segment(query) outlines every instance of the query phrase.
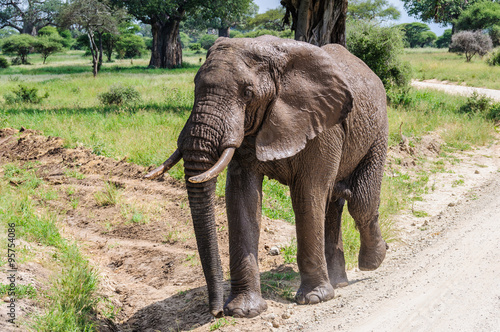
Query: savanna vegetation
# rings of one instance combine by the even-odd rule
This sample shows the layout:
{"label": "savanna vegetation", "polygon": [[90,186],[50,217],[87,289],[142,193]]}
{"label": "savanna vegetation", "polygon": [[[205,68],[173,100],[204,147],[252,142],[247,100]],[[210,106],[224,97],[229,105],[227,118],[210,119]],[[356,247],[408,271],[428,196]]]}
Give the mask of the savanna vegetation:
{"label": "savanna vegetation", "polygon": [[[286,11],[280,8],[260,15],[251,2],[232,1],[242,10],[232,16],[224,16],[218,11],[217,2],[211,2],[211,18],[198,7],[183,12],[179,21],[157,23],[156,11],[180,11],[173,5],[165,8],[141,7],[140,2],[106,1],[107,8],[116,5],[129,10],[136,20],[122,17],[112,22],[79,22],[79,30],[43,28],[55,19],[57,7],[41,6],[50,22],[35,20],[31,26],[0,30],[2,53],[0,57],[0,127],[27,128],[41,131],[45,135],[62,137],[66,147],[85,146],[97,154],[146,166],[160,165],[175,149],[177,137],[189,115],[194,99],[194,76],[205,59],[206,51],[215,41],[215,35],[206,33],[207,29],[218,29],[233,38],[271,34],[285,38],[293,38],[293,31],[280,23]],[[410,144],[418,144],[421,137],[431,132],[439,132],[445,143],[441,158],[449,158],[448,153],[490,143],[494,136],[494,121],[500,120],[500,106],[480,96],[464,97],[446,95],[441,92],[411,89],[410,78],[447,80],[474,86],[500,89],[500,66],[490,66],[484,59],[476,57],[465,63],[464,58],[440,49],[425,47],[432,46],[448,47],[451,41],[451,31],[442,36],[441,41],[424,26],[382,27],[379,22],[399,17],[387,1],[368,1],[371,6],[355,0],[350,7],[347,26],[347,47],[366,62],[381,77],[388,92],[391,147],[400,144],[404,136],[410,139]],[[37,190],[43,181],[32,172],[30,165],[10,165],[2,165],[0,184],[0,226],[2,237],[10,222],[18,225],[20,239],[39,243],[54,250],[54,270],[62,271],[46,294],[39,294],[33,289],[26,290],[26,295],[43,299],[44,313],[32,317],[28,324],[34,331],[88,331],[95,328],[92,318],[96,311],[112,319],[115,311],[97,294],[98,274],[80,252],[78,245],[62,237],[55,213],[47,209],[44,203],[53,194]],[[398,172],[386,173],[383,181],[380,214],[384,236],[388,241],[397,240],[397,230],[392,217],[433,189],[428,183],[429,170],[412,176]],[[294,222],[293,210],[287,188],[273,180],[264,179],[263,214],[270,218]],[[344,243],[348,264],[354,266],[359,248],[359,237],[352,219],[346,212],[343,217]],[[155,35],[158,29],[168,29],[171,34],[180,33],[173,58],[158,46],[168,42]],[[184,178],[182,162],[168,173],[180,182]],[[282,253],[293,264],[296,247],[292,242]],[[224,197],[225,174],[218,179],[217,194]],[[418,2],[404,1],[414,12],[418,13]],[[29,252],[21,252],[21,262],[33,258]],[[40,31],[39,37],[15,32],[29,31]],[[6,10],[7,2],[0,2],[0,14]],[[498,50],[487,59],[498,59]],[[291,298],[288,288],[282,297]],[[403,50],[405,44],[415,48]],[[495,65],[500,60],[488,60]],[[458,19],[457,14],[448,20]]]}

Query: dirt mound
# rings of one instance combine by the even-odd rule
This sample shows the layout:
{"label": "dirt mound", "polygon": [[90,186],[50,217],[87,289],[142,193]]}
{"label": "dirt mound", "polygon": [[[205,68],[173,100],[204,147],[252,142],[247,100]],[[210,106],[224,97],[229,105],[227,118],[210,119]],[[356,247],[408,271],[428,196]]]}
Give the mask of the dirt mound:
{"label": "dirt mound", "polygon": [[[91,150],[80,147],[73,149],[64,148],[64,141],[57,137],[46,137],[35,131],[25,129],[19,130],[9,128],[0,130],[0,165],[15,163],[32,168],[44,181],[44,187],[57,193],[56,197],[43,201],[61,216],[60,223],[66,236],[78,240],[86,254],[99,270],[101,276],[102,292],[120,310],[114,330],[125,331],[161,331],[201,329],[206,330],[212,319],[208,311],[208,298],[203,274],[198,256],[195,238],[192,228],[188,202],[184,184],[167,175],[156,181],[146,181],[141,178],[148,171],[145,167],[92,154]],[[269,256],[267,247],[288,244],[295,235],[295,227],[287,223],[263,218],[261,238],[259,256],[261,271],[273,270],[283,264],[283,256]],[[229,263],[227,223],[223,199],[217,199],[216,219],[221,257],[225,277],[229,278]],[[29,279],[37,279],[36,268],[26,266],[26,272],[33,271]],[[102,201],[102,194],[110,196],[109,201]]]}

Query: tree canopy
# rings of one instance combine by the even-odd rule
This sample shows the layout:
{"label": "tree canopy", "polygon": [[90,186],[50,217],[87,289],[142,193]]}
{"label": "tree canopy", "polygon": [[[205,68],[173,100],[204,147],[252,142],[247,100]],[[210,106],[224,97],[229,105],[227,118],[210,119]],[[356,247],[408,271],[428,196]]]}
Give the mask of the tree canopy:
{"label": "tree canopy", "polygon": [[406,23],[398,25],[404,33],[406,41],[409,47],[413,48],[418,47],[431,46],[433,42],[437,39],[437,36],[432,32],[427,24],[418,22],[414,22],[412,23]]}
{"label": "tree canopy", "polygon": [[500,3],[488,1],[481,1],[475,3],[464,10],[455,22],[455,26],[458,31],[465,30],[485,30],[489,33],[494,45],[500,45],[500,36],[498,35],[500,32]]}
{"label": "tree canopy", "polygon": [[449,24],[459,17],[463,10],[479,0],[466,0],[468,1],[460,0],[402,0],[404,7],[409,15],[428,23],[432,22],[444,24]]}
{"label": "tree canopy", "polygon": [[348,2],[347,16],[353,19],[376,20],[384,21],[387,20],[397,20],[401,15],[397,8],[392,5],[391,6],[387,0],[352,0]]}
{"label": "tree canopy", "polygon": [[61,0],[0,0],[0,28],[9,27],[16,29],[20,33],[36,35],[38,30],[48,25],[53,23],[59,11],[62,4]]}

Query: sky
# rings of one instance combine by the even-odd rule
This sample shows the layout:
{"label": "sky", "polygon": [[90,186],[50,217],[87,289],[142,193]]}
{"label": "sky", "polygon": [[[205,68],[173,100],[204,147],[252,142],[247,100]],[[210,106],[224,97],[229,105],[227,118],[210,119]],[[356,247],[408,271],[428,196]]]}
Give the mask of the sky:
{"label": "sky", "polygon": [[[403,5],[402,1],[398,0],[388,0],[390,4],[394,5],[401,13],[401,16],[399,20],[394,23],[398,24],[402,23],[421,22],[414,18],[407,15]],[[269,9],[273,9],[280,6],[280,0],[253,0],[259,7],[259,13],[263,13]],[[430,28],[437,36],[441,36],[447,27],[442,27],[438,24],[432,23],[427,23]]]}

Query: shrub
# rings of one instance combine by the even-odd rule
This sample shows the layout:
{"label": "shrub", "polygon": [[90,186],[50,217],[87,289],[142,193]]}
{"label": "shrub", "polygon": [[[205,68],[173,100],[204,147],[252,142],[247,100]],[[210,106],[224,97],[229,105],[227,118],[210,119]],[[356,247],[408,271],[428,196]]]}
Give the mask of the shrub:
{"label": "shrub", "polygon": [[[5,39],[2,44],[2,49],[3,53],[17,55],[20,64],[29,64],[28,59],[28,54],[30,54],[32,48],[35,40],[33,36],[25,34],[20,34],[16,35],[13,35]],[[15,62],[13,60],[13,65]]]}
{"label": "shrub", "polygon": [[215,35],[204,34],[199,40],[200,46],[206,50],[207,50],[213,45],[218,37]]}
{"label": "shrub", "polygon": [[38,89],[35,87],[30,88],[22,84],[19,84],[17,89],[12,90],[12,94],[7,94],[3,96],[7,104],[14,104],[27,103],[36,104],[40,103],[43,99],[48,98],[49,95],[47,91],[44,96],[38,96]]}
{"label": "shrub", "polygon": [[0,68],[8,68],[10,65],[8,61],[5,57],[0,56]]}
{"label": "shrub", "polygon": [[144,52],[145,52],[146,46],[145,42],[143,38],[137,35],[130,34],[126,34],[121,36],[116,43],[115,49],[118,54],[118,58],[124,59],[122,58],[130,59],[134,58],[141,57]]}
{"label": "shrub", "polygon": [[500,66],[500,48],[498,48],[494,50],[487,55],[486,61],[490,66],[494,66],[496,65]]}
{"label": "shrub", "polygon": [[58,35],[53,35],[49,36],[45,35],[39,37],[34,41],[33,45],[36,51],[41,54],[43,60],[43,64],[45,64],[48,57],[52,54],[59,52],[63,50],[63,38]]}
{"label": "shrub", "polygon": [[460,107],[459,112],[469,114],[478,114],[485,113],[489,110],[490,104],[492,100],[484,95],[480,95],[474,91],[471,96],[467,99],[466,103]]}
{"label": "shrub", "polygon": [[362,60],[375,72],[382,81],[386,89],[396,86],[401,87],[407,86],[411,79],[411,68],[409,63],[402,60],[402,56],[404,49],[403,34],[400,28],[392,27],[383,27],[374,23],[365,21],[352,22],[348,27],[346,37],[347,47],[349,51]]}
{"label": "shrub", "polygon": [[461,54],[465,54],[466,58],[466,62],[470,62],[471,59],[477,54],[482,56],[488,53],[492,48],[492,40],[488,35],[484,34],[480,31],[460,31],[452,36],[452,42],[450,45],[450,50],[457,53]]}
{"label": "shrub", "polygon": [[489,112],[487,114],[487,118],[492,120],[499,121],[500,121],[500,103],[494,103],[494,104],[490,106]]}
{"label": "shrub", "polygon": [[200,43],[193,43],[189,45],[189,49],[193,51],[198,51],[202,48],[201,47]]}
{"label": "shrub", "polygon": [[121,105],[133,101],[137,101],[141,99],[140,93],[132,87],[127,87],[120,85],[115,85],[110,88],[109,92],[105,92],[98,95],[98,98],[102,104],[107,105]]}

